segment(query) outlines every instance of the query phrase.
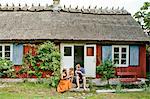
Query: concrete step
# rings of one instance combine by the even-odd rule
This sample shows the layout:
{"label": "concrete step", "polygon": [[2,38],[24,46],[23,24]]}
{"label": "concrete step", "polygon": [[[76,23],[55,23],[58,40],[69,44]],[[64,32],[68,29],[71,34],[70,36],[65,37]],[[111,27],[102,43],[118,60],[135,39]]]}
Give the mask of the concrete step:
{"label": "concrete step", "polygon": [[[114,89],[113,90],[109,89],[106,90],[104,89],[100,90],[96,90],[96,93],[114,93],[118,91]],[[122,89],[119,91],[124,92],[140,92],[145,90],[143,89]]]}
{"label": "concrete step", "polygon": [[[72,88],[76,88],[77,86],[77,85],[73,83],[72,86]],[[83,82],[81,85],[80,83],[80,88],[84,87],[83,86]],[[86,84],[86,88],[89,88],[89,84]]]}
{"label": "concrete step", "polygon": [[75,92],[79,92],[88,91],[89,93],[90,89],[88,88],[87,87],[85,91],[83,88],[76,89],[78,88],[72,88],[68,91]]}

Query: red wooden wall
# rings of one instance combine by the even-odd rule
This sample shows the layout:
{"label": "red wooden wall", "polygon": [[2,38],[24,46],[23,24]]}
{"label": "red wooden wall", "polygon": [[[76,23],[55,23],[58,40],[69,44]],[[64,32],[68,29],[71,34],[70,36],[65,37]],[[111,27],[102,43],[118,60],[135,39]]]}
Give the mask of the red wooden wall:
{"label": "red wooden wall", "polygon": [[[25,44],[24,47],[24,52],[23,50],[24,54],[24,55],[30,52],[30,54],[31,52],[33,56],[36,55],[36,49],[35,45],[27,44]],[[22,66],[14,66],[15,71],[16,73],[16,77],[19,78],[28,78],[29,76],[27,73],[19,74],[17,72],[22,69]],[[45,76],[50,75],[53,73],[49,71],[42,71],[41,69],[42,75],[42,77],[47,77]],[[36,76],[34,75],[32,76],[30,77],[32,78],[36,78]],[[38,63],[37,65],[39,65]]]}
{"label": "red wooden wall", "polygon": [[[146,47],[145,45],[141,45],[140,48],[139,66],[130,66],[126,67],[116,68],[116,71],[119,71],[120,69],[124,71],[132,71],[136,72],[138,77],[146,77]],[[97,44],[96,47],[96,66],[99,66],[97,65],[101,64],[102,56],[102,46]],[[29,53],[27,52],[32,51],[32,55],[35,55],[36,54],[36,50],[35,46],[34,46],[30,44],[26,44],[28,45],[24,45],[24,54]],[[27,77],[27,74],[24,74],[20,75],[16,75],[20,78],[24,78]],[[14,65],[16,72],[20,70],[21,68],[21,66],[15,66]],[[96,73],[96,77],[98,78],[101,76],[97,74]]]}
{"label": "red wooden wall", "polygon": [[[140,53],[139,62],[139,66],[134,66],[122,67],[116,68],[116,71],[131,71],[132,73],[132,71],[137,73],[137,77],[142,77],[143,78],[144,77],[145,79],[146,75],[146,45],[141,45],[140,48]],[[97,65],[99,65],[101,63],[102,57],[101,59],[102,55],[102,46],[100,45],[95,46],[98,48],[96,48],[97,50],[96,61],[97,59],[96,64]],[[97,73],[96,77],[99,78],[100,77]]]}

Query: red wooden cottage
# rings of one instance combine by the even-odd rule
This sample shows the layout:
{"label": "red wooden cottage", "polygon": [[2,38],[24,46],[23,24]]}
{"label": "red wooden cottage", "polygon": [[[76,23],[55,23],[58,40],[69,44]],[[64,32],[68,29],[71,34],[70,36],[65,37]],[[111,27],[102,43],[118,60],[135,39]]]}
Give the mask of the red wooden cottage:
{"label": "red wooden cottage", "polygon": [[78,62],[85,68],[86,76],[89,77],[96,77],[96,66],[106,59],[110,59],[116,63],[116,68],[120,68],[126,71],[130,70],[136,72],[138,77],[146,77],[146,43],[150,40],[143,32],[140,26],[132,17],[130,13],[123,9],[81,9],[63,8],[59,8],[51,9],[50,7],[36,6],[28,7],[27,5],[23,7],[20,6],[16,7],[6,5],[8,6],[2,7],[0,5],[0,57],[5,58],[12,60],[16,67],[21,67],[22,63],[23,55],[27,53],[28,49],[32,49],[34,44],[38,44],[43,42],[49,40],[55,43],[59,48],[61,52],[62,58],[61,63],[61,67],[66,67],[68,68],[73,67],[73,69]]}

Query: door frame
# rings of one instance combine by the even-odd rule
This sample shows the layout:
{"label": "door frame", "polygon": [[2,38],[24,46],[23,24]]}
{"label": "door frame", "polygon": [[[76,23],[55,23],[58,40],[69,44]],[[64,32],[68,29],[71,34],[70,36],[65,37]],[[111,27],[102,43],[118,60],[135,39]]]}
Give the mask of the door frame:
{"label": "door frame", "polygon": [[[73,63],[72,64],[74,65],[70,66],[70,67],[74,68],[75,71],[75,68],[73,67],[75,67],[74,60],[75,62],[74,57],[74,53],[75,55],[74,50],[74,46],[83,46],[84,48],[83,52],[84,50],[83,54],[84,52],[84,68],[86,73],[86,68],[85,70],[86,66],[85,62],[87,62],[85,60],[87,56],[86,55],[86,48],[85,50],[86,46],[94,46],[95,50],[94,48],[95,63],[95,75],[91,77],[96,77],[96,44],[88,44],[84,43],[80,44],[76,43],[60,43],[60,51],[62,56],[61,59],[61,71],[64,66],[63,67],[64,62],[63,64],[63,59],[62,59],[64,56],[64,46],[72,46],[73,47],[72,51]],[[88,75],[87,76],[88,78]]]}
{"label": "door frame", "polygon": [[[96,44],[86,44],[84,47],[84,63],[85,69],[84,67],[86,75],[88,77],[94,77],[95,79],[96,75]],[[94,56],[87,56],[87,47],[94,47]],[[94,68],[90,66],[87,66],[91,63],[87,63],[87,58],[89,58],[90,60],[91,61],[95,62],[92,64],[94,64]],[[86,73],[91,71],[95,73],[91,75],[89,74],[91,73],[87,74],[89,73]],[[95,58],[93,60],[91,59],[90,58]],[[88,60],[88,62],[89,62],[89,61]]]}
{"label": "door frame", "polygon": [[[61,43],[60,45],[61,59],[61,72],[63,68],[64,68],[68,69],[72,67],[73,69],[74,67],[74,46],[71,44],[65,43]],[[65,57],[68,58],[66,57],[71,57],[72,56],[73,58],[72,62],[70,62],[72,65],[68,67],[69,66],[65,66],[63,62],[64,62],[63,58]],[[64,47],[72,47],[71,51],[72,53],[71,54],[73,55],[70,56],[64,56]]]}
{"label": "door frame", "polygon": [[[81,45],[76,45],[75,43],[74,48],[74,70],[75,68],[75,64],[76,66],[75,61],[75,46],[82,47],[83,47],[83,51],[82,49],[83,53],[83,62],[84,62],[84,45],[79,44]],[[81,65],[80,63],[81,67],[83,67],[84,67],[84,63],[83,64],[83,66]]]}

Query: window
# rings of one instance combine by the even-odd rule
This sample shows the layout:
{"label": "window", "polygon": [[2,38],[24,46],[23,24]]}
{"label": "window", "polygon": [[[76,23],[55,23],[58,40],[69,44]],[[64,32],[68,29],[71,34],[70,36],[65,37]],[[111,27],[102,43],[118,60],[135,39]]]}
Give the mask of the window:
{"label": "window", "polygon": [[71,47],[64,47],[64,56],[72,56],[72,52],[71,49],[72,51]]}
{"label": "window", "polygon": [[114,63],[118,66],[128,66],[129,64],[129,46],[112,46],[112,59]]}
{"label": "window", "polygon": [[87,56],[94,56],[94,47],[87,47]]}
{"label": "window", "polygon": [[12,45],[8,44],[3,44],[1,45],[0,46],[0,58],[5,59],[12,60]]}

